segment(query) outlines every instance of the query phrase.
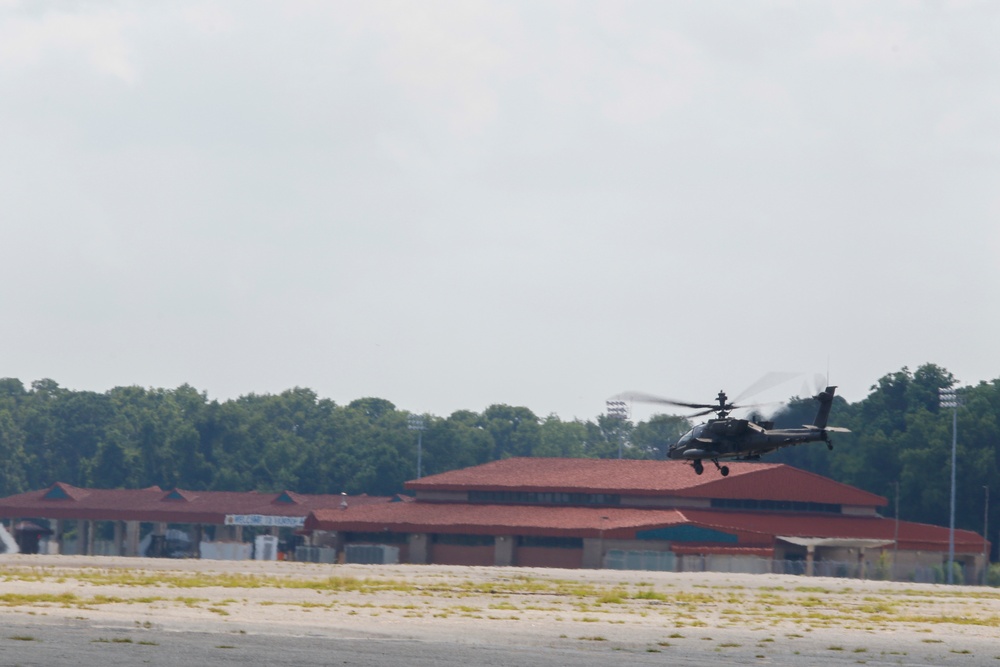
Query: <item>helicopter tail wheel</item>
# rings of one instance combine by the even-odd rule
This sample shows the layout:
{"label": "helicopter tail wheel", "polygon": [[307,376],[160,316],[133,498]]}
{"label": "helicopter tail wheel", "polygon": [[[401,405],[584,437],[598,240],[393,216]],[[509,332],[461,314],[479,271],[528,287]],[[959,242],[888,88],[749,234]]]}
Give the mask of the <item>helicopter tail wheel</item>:
{"label": "helicopter tail wheel", "polygon": [[701,475],[704,470],[703,464],[702,464],[701,460],[695,460],[693,464],[693,468],[697,475]]}

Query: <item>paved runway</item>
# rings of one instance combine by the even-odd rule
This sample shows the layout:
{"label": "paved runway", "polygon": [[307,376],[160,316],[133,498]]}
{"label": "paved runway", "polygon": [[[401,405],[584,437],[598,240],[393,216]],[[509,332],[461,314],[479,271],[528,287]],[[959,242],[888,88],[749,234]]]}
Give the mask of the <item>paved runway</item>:
{"label": "paved runway", "polygon": [[317,566],[309,564],[16,557],[0,559],[0,666],[25,665],[76,667],[115,665],[337,665],[405,667],[542,666],[678,665],[696,667],[714,665],[844,666],[849,665],[1000,665],[1000,593],[990,589],[759,575],[546,570],[412,566]]}
{"label": "paved runway", "polygon": [[506,644],[465,643],[379,636],[357,637],[305,635],[301,636],[180,631],[106,626],[83,620],[28,619],[4,626],[0,640],[0,666],[72,667],[153,665],[167,667],[188,667],[193,665],[259,667],[278,665],[346,665],[354,667],[468,667],[477,666],[522,667],[607,667],[614,664],[703,667],[711,665],[764,665],[826,667],[864,664],[901,666],[939,664],[982,665],[983,655],[940,655],[932,661],[922,651],[912,654],[904,650],[859,654],[850,650],[838,651],[807,641],[800,651],[764,651],[751,645],[723,650],[691,643],[660,648],[627,647],[601,641],[585,642],[568,638],[548,646],[513,647]]}

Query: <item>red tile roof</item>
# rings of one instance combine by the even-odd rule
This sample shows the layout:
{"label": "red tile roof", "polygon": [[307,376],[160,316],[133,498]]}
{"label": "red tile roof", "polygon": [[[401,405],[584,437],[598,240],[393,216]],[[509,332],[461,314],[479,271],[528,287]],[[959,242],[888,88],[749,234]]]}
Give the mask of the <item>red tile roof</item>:
{"label": "red tile roof", "polygon": [[[158,522],[222,524],[228,514],[256,514],[274,516],[306,517],[311,511],[323,508],[339,507],[346,497],[339,495],[310,495],[287,492],[277,493],[171,490],[167,491],[155,486],[143,489],[85,489],[59,482],[46,489],[26,492],[0,499],[0,517],[30,517],[60,519],[125,520]],[[347,503],[352,506],[388,503],[392,497],[346,496]],[[284,496],[294,502],[279,500]]]}
{"label": "red tile roof", "polygon": [[624,537],[652,525],[667,526],[685,522],[684,516],[677,510],[532,506],[520,505],[488,505],[457,503],[431,503],[418,501],[410,503],[395,503],[391,505],[374,505],[338,510],[327,509],[314,511],[306,521],[306,529],[372,532],[420,532],[499,535],[504,534],[538,535],[607,536],[618,535]]}
{"label": "red tile roof", "polygon": [[665,495],[676,497],[775,500],[878,507],[888,504],[885,498],[827,478],[782,464],[729,462],[730,474],[724,478],[709,465],[703,475],[697,475],[689,464],[679,461],[664,461],[601,459],[512,458],[426,477],[405,483],[408,489],[416,491],[540,491],[578,493],[605,493],[642,496]]}
{"label": "red tile roof", "polygon": [[[858,517],[835,514],[803,513],[762,513],[742,511],[703,510],[669,510],[630,508],[556,507],[531,505],[486,505],[459,503],[418,502],[353,507],[346,510],[317,510],[306,520],[306,529],[367,532],[442,533],[489,535],[539,535],[633,539],[637,532],[673,526],[688,525],[715,530],[738,536],[740,548],[773,548],[776,537],[840,538],[893,540],[895,525],[893,520],[880,517]],[[899,546],[906,549],[947,550],[949,529],[939,526],[899,521]],[[971,531],[955,531],[956,548],[964,552],[982,552],[983,538]]]}
{"label": "red tile roof", "polygon": [[[723,531],[757,535],[769,539],[776,536],[801,537],[894,540],[896,521],[881,517],[862,517],[833,514],[775,513],[708,510],[685,510],[684,514],[694,524]],[[949,528],[914,522],[899,521],[899,543],[901,548],[935,550],[947,547],[949,539]],[[973,531],[955,530],[955,548],[962,547],[962,551],[982,551],[983,538]]]}

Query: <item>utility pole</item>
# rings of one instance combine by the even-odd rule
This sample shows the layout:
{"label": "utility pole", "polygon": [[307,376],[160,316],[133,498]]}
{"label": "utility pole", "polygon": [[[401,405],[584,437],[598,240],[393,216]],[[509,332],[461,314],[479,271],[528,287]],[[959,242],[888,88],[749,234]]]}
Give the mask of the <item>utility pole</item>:
{"label": "utility pole", "polygon": [[892,567],[892,580],[896,580],[898,569],[897,561],[898,553],[899,531],[899,495],[900,484],[898,480],[895,483],[895,509],[894,516],[895,520],[894,529],[894,543]]}
{"label": "utility pole", "polygon": [[989,560],[988,539],[988,530],[989,498],[989,485],[983,485],[985,497],[984,502],[984,509],[983,552],[984,556],[983,563],[983,585],[987,587],[988,583]]}
{"label": "utility pole", "polygon": [[959,403],[955,388],[939,388],[939,394],[940,408],[952,408],[953,418],[951,460],[951,483],[950,506],[949,537],[949,550],[947,580],[948,584],[954,584],[954,533],[955,529],[956,479],[957,421],[957,408]]}

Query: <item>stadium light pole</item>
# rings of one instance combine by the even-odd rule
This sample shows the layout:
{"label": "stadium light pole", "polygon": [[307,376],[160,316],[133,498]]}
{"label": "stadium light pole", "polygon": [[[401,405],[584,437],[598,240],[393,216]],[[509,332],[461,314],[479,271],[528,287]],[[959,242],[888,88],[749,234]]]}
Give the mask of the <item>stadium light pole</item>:
{"label": "stadium light pole", "polygon": [[989,557],[990,553],[988,549],[988,527],[989,505],[989,486],[984,484],[984,511],[983,552],[984,556],[983,563],[983,585],[988,586]]}
{"label": "stadium light pole", "polygon": [[899,505],[900,483],[897,479],[895,483],[895,490],[894,533],[893,562],[892,580],[896,580],[896,577],[899,570],[898,565],[899,522]]}
{"label": "stadium light pole", "polygon": [[[607,416],[619,423],[620,426],[629,419],[629,410],[626,402],[610,400],[606,402]],[[618,458],[623,459],[623,445],[624,437],[619,428],[618,439]]]}
{"label": "stadium light pole", "polygon": [[939,400],[941,408],[951,408],[953,414],[952,427],[951,471],[950,513],[949,530],[949,550],[947,584],[954,584],[954,545],[956,490],[956,465],[957,433],[957,419],[958,397],[954,388],[939,388]]}
{"label": "stadium light pole", "polygon": [[410,415],[408,418],[408,429],[417,431],[417,479],[420,479],[422,475],[422,432],[425,428],[423,415]]}

